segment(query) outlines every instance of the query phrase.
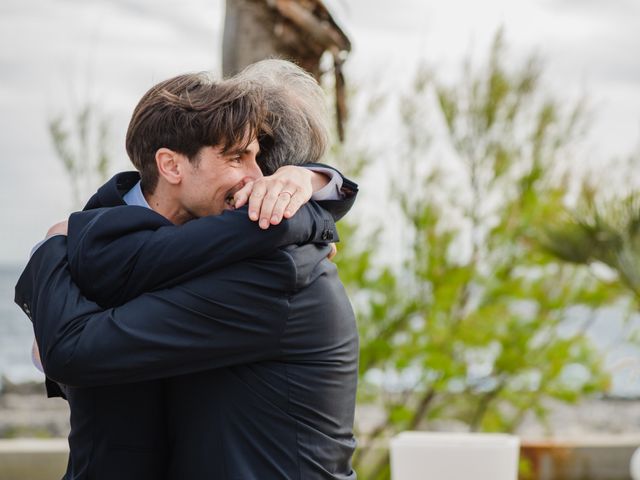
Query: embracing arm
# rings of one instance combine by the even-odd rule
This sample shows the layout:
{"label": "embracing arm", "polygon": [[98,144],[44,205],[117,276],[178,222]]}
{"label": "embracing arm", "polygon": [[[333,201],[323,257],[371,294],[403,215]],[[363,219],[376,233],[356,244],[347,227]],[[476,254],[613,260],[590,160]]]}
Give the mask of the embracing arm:
{"label": "embracing arm", "polygon": [[309,163],[304,165],[316,172],[325,172],[328,176],[330,171],[333,176],[331,183],[338,192],[338,199],[333,198],[329,198],[321,200],[318,198],[317,200],[324,209],[330,212],[336,222],[344,217],[352,207],[355,201],[358,191],[358,184],[343,176],[341,172],[330,166],[319,163]]}
{"label": "embracing arm", "polygon": [[[124,206],[85,211],[72,215],[69,221],[68,258],[73,279],[88,297],[103,306],[116,306],[145,292],[177,284],[201,274],[247,258],[255,258],[288,244],[337,242],[339,238],[332,217],[339,218],[351,208],[357,191],[357,185],[342,176],[338,171],[324,165],[314,165],[311,169],[331,172],[327,177],[333,177],[328,187],[329,193],[325,188],[319,203],[305,203],[295,215],[264,230],[248,218],[246,208],[225,212],[221,215],[197,219],[180,226],[174,226],[165,218],[149,209]],[[256,188],[275,197],[282,188],[296,189],[295,173],[308,180],[309,174],[300,174],[309,170],[296,167],[282,167],[275,175],[255,181]],[[307,202],[312,190],[309,184],[309,192],[302,194],[301,203]],[[251,189],[243,189],[243,203],[248,200]],[[333,185],[339,185],[339,193]],[[250,208],[254,202],[251,195]],[[263,200],[268,203],[268,195]]]}
{"label": "embracing arm", "polygon": [[[234,196],[236,207],[241,206],[248,202],[249,208],[249,215],[252,220],[259,221],[261,228],[267,228],[270,222],[275,225],[282,218],[290,218],[296,210],[310,198],[319,202],[321,206],[331,213],[335,221],[343,217],[351,208],[355,200],[358,190],[357,184],[346,178],[335,168],[323,164],[309,163],[303,167],[290,165],[281,166],[274,174],[248,182]],[[289,195],[281,197],[285,192]]]}
{"label": "embracing arm", "polygon": [[247,262],[223,270],[221,275],[209,275],[204,282],[200,280],[156,293],[145,294],[120,307],[104,310],[84,297],[71,279],[66,259],[66,237],[58,236],[50,239],[34,254],[16,286],[16,302],[31,319],[47,376],[61,383],[76,386],[86,386],[143,381],[243,363],[260,361],[278,355],[280,337],[288,311],[288,298],[284,293],[289,288],[291,263],[285,258],[267,262]]}
{"label": "embracing arm", "polygon": [[68,249],[69,266],[73,278],[85,295],[103,306],[117,306],[143,293],[178,284],[202,274],[248,258],[257,258],[282,246],[291,244],[327,242],[327,238],[337,242],[337,232],[331,216],[314,202],[308,202],[291,218],[264,231],[248,218],[246,208],[225,212],[221,215],[200,218],[176,227],[154,211],[142,207],[122,206],[76,213],[69,218]]}

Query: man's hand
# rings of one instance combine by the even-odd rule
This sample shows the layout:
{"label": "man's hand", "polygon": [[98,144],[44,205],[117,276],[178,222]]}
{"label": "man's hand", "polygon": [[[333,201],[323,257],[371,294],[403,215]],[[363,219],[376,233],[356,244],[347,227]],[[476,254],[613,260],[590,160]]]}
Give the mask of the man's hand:
{"label": "man's hand", "polygon": [[314,172],[303,167],[291,166],[282,166],[273,175],[247,182],[242,189],[234,194],[235,208],[241,207],[248,202],[249,206],[249,218],[254,221],[259,220],[259,228],[266,229],[271,225],[278,225],[283,218],[289,218],[295,214],[302,205],[309,201],[313,192],[321,188],[329,182],[328,178],[323,174]]}
{"label": "man's hand", "polygon": [[64,220],[62,221],[57,223],[52,226],[48,231],[46,235],[47,238],[52,236],[61,234],[66,236],[68,231],[68,220]]}
{"label": "man's hand", "polygon": [[331,247],[331,251],[330,252],[327,256],[328,259],[331,260],[336,256],[337,252],[337,247],[335,243],[330,243],[329,246]]}
{"label": "man's hand", "polygon": [[36,340],[34,339],[32,346],[32,361],[35,367],[42,372],[44,372],[42,363],[38,346]]}

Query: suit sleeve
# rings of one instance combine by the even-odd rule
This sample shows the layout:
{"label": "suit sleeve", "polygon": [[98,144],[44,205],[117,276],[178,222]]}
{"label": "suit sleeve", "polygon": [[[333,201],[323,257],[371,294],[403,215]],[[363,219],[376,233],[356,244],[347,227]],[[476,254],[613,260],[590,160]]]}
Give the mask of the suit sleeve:
{"label": "suit sleeve", "polygon": [[285,245],[339,241],[332,216],[313,202],[308,202],[293,217],[265,230],[249,219],[246,208],[225,212],[221,215],[200,218],[175,227],[159,215],[142,207],[122,206],[77,213],[71,216],[69,226],[68,258],[72,277],[87,297],[106,307],[117,306],[143,293],[175,285],[247,258],[257,258]]}
{"label": "suit sleeve", "polygon": [[280,293],[289,289],[292,265],[284,260],[265,262],[243,262],[196,281],[155,293],[145,294],[122,306],[105,310],[85,298],[71,279],[66,258],[66,237],[52,237],[34,255],[17,283],[15,301],[32,320],[45,371],[48,377],[63,384],[73,386],[90,386],[143,381],[267,359],[279,354],[279,342],[289,308],[287,296]]}
{"label": "suit sleeve", "polygon": [[358,192],[358,186],[356,183],[345,177],[335,168],[325,164],[317,163],[308,163],[304,165],[310,167],[316,166],[319,167],[328,168],[337,172],[341,177],[343,182],[342,184],[341,193],[342,199],[336,200],[326,200],[318,202],[322,208],[328,211],[336,222],[345,216],[353,206]]}

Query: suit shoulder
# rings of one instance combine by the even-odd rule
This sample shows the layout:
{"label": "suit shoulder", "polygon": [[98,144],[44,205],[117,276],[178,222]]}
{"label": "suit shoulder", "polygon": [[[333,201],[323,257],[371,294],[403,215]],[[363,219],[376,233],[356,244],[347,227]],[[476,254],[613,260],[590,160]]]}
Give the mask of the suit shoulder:
{"label": "suit shoulder", "polygon": [[136,206],[117,206],[96,209],[73,213],[69,219],[68,234],[71,240],[79,241],[83,238],[92,237],[96,235],[119,236],[126,235],[137,231],[154,230],[172,224],[166,218],[150,209]]}

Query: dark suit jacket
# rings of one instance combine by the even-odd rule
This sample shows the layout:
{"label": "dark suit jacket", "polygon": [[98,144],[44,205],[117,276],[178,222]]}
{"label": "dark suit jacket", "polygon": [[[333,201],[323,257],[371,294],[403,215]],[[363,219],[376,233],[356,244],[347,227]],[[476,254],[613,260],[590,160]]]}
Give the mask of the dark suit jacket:
{"label": "dark suit jacket", "polygon": [[[150,381],[110,387],[68,388],[72,419],[70,478],[162,478],[169,467],[171,478],[337,478],[350,474],[348,462],[353,446],[351,432],[353,408],[348,405],[355,393],[355,369],[351,369],[349,381],[338,387],[346,402],[338,416],[321,430],[316,432],[318,412],[285,408],[290,398],[278,389],[295,390],[283,352],[275,355],[268,333],[260,328],[261,321],[272,316],[273,326],[296,323],[280,307],[268,313],[262,309],[281,306],[283,294],[299,296],[298,309],[300,326],[308,332],[291,344],[293,354],[308,356],[311,313],[323,316],[334,310],[332,294],[343,304],[336,319],[346,320],[341,329],[355,326],[343,291],[319,297],[323,284],[337,284],[335,274],[322,267],[317,247],[292,248],[284,257],[271,246],[271,253],[264,259],[244,262],[219,271],[218,275],[230,275],[242,291],[235,304],[228,280],[212,279],[210,275],[201,278],[192,286],[205,287],[201,295],[189,296],[182,308],[172,309],[163,302],[159,311],[187,316],[186,308],[210,316],[206,306],[201,311],[190,303],[216,298],[210,290],[217,281],[214,294],[223,296],[233,311],[225,313],[223,325],[209,325],[220,342],[208,361],[189,365],[187,353],[180,354],[181,364],[166,363],[161,357],[193,339],[191,332],[182,338],[180,331],[165,336],[161,347],[152,338],[137,338],[153,355],[151,370],[146,370],[150,358],[129,349],[134,358],[122,357],[121,326],[106,322],[99,338],[111,344],[118,367],[104,359],[92,365],[87,358],[79,360],[85,373],[77,377],[71,364],[56,355],[72,344],[75,353],[88,331],[57,330],[54,344],[38,338],[47,372],[67,384],[89,385],[141,380],[225,365],[233,367],[161,381]],[[214,243],[218,249],[202,247],[210,237],[213,219],[201,219],[179,228],[165,228],[166,220],[153,212],[134,206],[86,212],[71,218],[68,251],[72,272],[101,304],[119,304],[128,297],[113,286],[126,285],[129,296],[188,279],[194,275],[238,260],[249,251],[265,253],[269,241],[293,240],[275,229],[259,246],[244,238],[229,250],[227,241],[239,241],[232,233]],[[326,239],[334,234],[333,223],[319,215],[307,240]],[[126,191],[131,185],[121,176],[103,188],[88,206],[97,206],[113,201],[104,196],[120,182]],[[344,339],[352,348],[338,352],[355,367],[357,340],[354,328]],[[325,374],[332,368],[306,366],[300,375],[315,374],[318,387],[324,374],[332,384],[338,377]],[[214,218],[235,228],[234,218],[246,221],[246,213],[234,212]],[[297,257],[308,248],[313,248],[312,262]],[[308,268],[312,278],[298,278],[300,266]],[[153,325],[147,325],[146,337],[158,334]],[[41,312],[34,321],[51,322]],[[114,267],[100,275],[94,276],[109,263]],[[84,285],[93,276],[102,279],[97,283]],[[224,323],[237,322],[229,332]],[[25,292],[22,279],[16,292]],[[327,340],[314,348],[331,346]],[[76,305],[63,311],[72,315]],[[293,242],[304,241],[298,232]],[[325,385],[328,394],[337,386]],[[86,353],[96,354],[93,344]],[[149,306],[160,298],[148,298]],[[280,341],[285,340],[284,331],[279,332]],[[305,437],[304,425],[312,430]],[[169,442],[174,442],[169,458]],[[318,447],[327,448],[319,456]],[[171,458],[170,465],[162,461]]]}

